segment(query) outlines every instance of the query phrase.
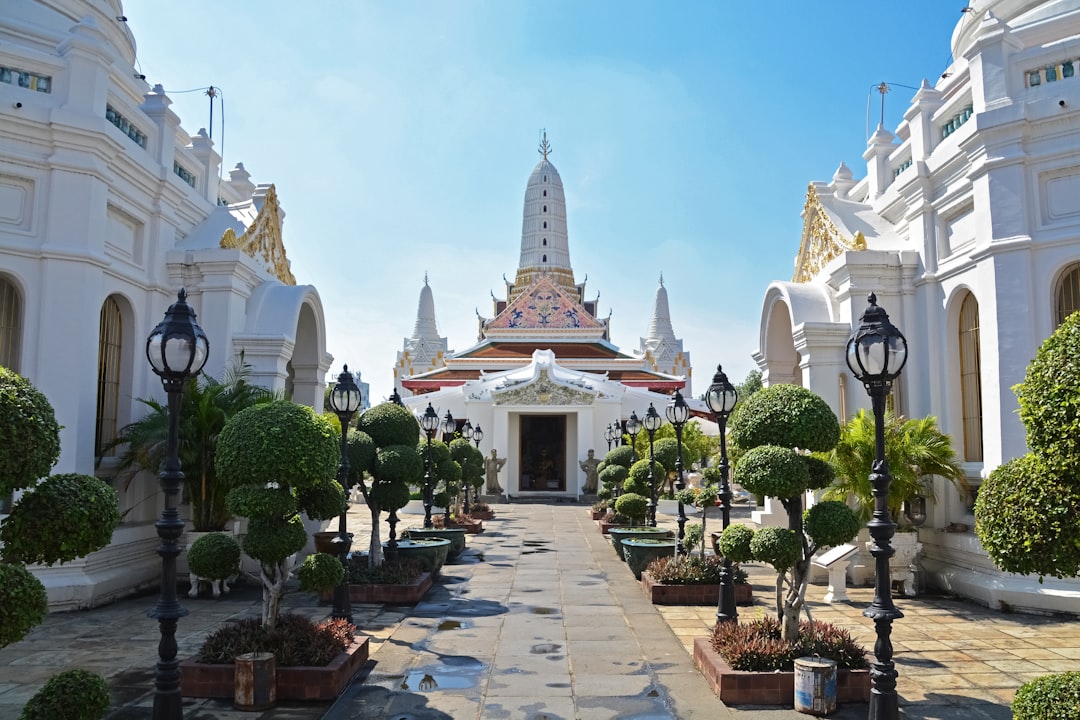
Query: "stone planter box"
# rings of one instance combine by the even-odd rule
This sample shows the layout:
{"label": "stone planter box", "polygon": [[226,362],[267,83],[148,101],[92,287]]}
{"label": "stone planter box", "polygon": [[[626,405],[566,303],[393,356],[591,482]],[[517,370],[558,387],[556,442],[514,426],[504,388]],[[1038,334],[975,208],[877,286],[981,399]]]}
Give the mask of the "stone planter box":
{"label": "stone planter box", "polygon": [[493,510],[481,511],[476,511],[474,510],[470,512],[470,516],[475,520],[492,520],[495,518],[495,514]]}
{"label": "stone planter box", "polygon": [[[368,659],[368,638],[355,638],[351,646],[325,667],[278,667],[276,671],[276,696],[278,700],[328,701],[335,699],[348,684]],[[183,697],[230,699],[234,698],[235,664],[205,664],[196,662],[197,655],[180,662],[180,690]]]}
{"label": "stone planter box", "polygon": [[449,525],[449,529],[462,529],[468,534],[477,534],[483,531],[483,523],[478,519],[474,519],[472,520],[465,520],[451,521]]}
{"label": "stone planter box", "polygon": [[[419,575],[415,582],[409,585],[395,584],[350,584],[350,603],[407,604],[414,604],[420,601],[433,584],[432,574],[427,571]],[[334,591],[330,590],[319,593],[319,601],[332,602]]]}
{"label": "stone planter box", "polygon": [[[794,706],[794,672],[753,672],[732,670],[711,645],[711,639],[699,637],[694,640],[694,662],[722,702],[729,705],[777,705]],[[870,702],[870,679],[869,670],[837,670],[837,702]]]}
{"label": "stone planter box", "polygon": [[594,510],[590,510],[590,516],[593,521],[599,521],[607,512],[603,510],[598,511]]}
{"label": "stone planter box", "polygon": [[608,534],[611,528],[625,527],[628,526],[624,523],[610,523],[605,521],[601,519],[597,521],[602,534]]}
{"label": "stone planter box", "polygon": [[[673,585],[656,583],[647,571],[642,573],[641,586],[646,595],[653,604],[674,605],[717,605],[719,601],[720,585]],[[734,585],[736,605],[745,606],[753,604],[752,585],[744,583]]]}

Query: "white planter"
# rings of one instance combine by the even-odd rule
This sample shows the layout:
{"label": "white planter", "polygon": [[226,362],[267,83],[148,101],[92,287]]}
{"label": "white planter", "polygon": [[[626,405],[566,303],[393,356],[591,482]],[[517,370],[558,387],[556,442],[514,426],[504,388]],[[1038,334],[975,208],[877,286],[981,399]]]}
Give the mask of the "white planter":
{"label": "white planter", "polygon": [[[915,584],[916,561],[922,550],[922,545],[918,540],[918,532],[898,532],[893,536],[891,544],[896,552],[890,560],[890,578],[892,582],[902,582],[902,592],[908,596],[916,595]],[[865,548],[868,554],[873,545],[873,540],[866,542]]]}

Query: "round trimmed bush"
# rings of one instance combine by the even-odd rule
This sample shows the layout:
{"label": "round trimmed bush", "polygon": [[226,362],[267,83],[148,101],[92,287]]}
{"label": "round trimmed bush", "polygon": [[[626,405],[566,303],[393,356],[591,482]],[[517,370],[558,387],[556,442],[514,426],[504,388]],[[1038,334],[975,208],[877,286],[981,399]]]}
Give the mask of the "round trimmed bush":
{"label": "round trimmed bush", "polygon": [[267,521],[250,517],[248,533],[244,538],[242,546],[244,551],[253,558],[267,564],[275,564],[304,548],[308,540],[307,532],[299,515],[295,515],[284,523],[279,520]]}
{"label": "round trimmed bush", "polygon": [[239,571],[241,552],[240,545],[232,535],[220,532],[212,532],[195,540],[187,550],[187,560],[191,573],[201,578],[216,580],[227,579]]}
{"label": "round trimmed bush", "polygon": [[397,510],[405,506],[409,500],[410,493],[408,485],[400,482],[387,482],[379,480],[373,483],[370,491],[370,495],[374,503],[383,511]]}
{"label": "round trimmed bush", "polygon": [[3,544],[3,558],[8,562],[55,564],[73,560],[105,547],[111,542],[113,532],[120,522],[117,493],[110,485],[93,476],[70,473],[50,476],[25,494],[14,504],[10,514],[0,527],[0,540]]}
{"label": "round trimmed bush", "polygon": [[276,401],[246,408],[232,416],[219,434],[215,456],[215,469],[219,480],[230,489],[250,484],[259,485],[273,483],[299,491],[327,482],[335,478],[340,458],[339,440],[331,424],[308,407],[287,401]]}
{"label": "round trimmed bush", "polygon": [[608,451],[604,459],[607,465],[618,465],[628,469],[632,465],[634,456],[634,449],[628,445],[620,445]]}
{"label": "round trimmed bush", "polygon": [[734,480],[748,491],[755,494],[771,497],[786,498],[799,496],[806,489],[809,478],[808,467],[804,458],[791,449],[774,445],[762,445],[748,450],[738,461],[734,470]]}
{"label": "round trimmed bush", "polygon": [[111,705],[108,685],[105,679],[99,675],[82,669],[71,669],[53,676],[46,683],[25,705],[18,720],[102,720]]}
{"label": "round trimmed bush", "polygon": [[829,462],[821,458],[813,456],[802,456],[803,461],[807,467],[808,475],[807,490],[816,490],[823,489],[830,486],[835,478],[835,469]]}
{"label": "round trimmed bush", "polygon": [[806,533],[818,547],[833,547],[845,544],[854,538],[861,528],[861,523],[857,514],[845,503],[838,501],[824,501],[818,503],[804,512],[803,525]]}
{"label": "round trimmed bush", "polygon": [[1080,365],[1075,361],[1080,354],[1080,315],[1073,313],[1043,343],[1027,369],[1023,383],[1014,387],[1020,405],[1020,417],[1026,428],[1029,447],[1053,463],[1074,464],[1080,461]]}
{"label": "round trimmed bush", "polygon": [[598,473],[598,479],[603,487],[620,487],[628,477],[629,471],[626,467],[616,464],[608,464],[603,471]]}
{"label": "round trimmed bush", "polygon": [[298,495],[299,506],[303,508],[309,518],[319,521],[334,519],[347,511],[348,507],[344,489],[337,480],[301,491]]}
{"label": "round trimmed bush", "polygon": [[346,454],[350,464],[349,471],[349,477],[350,483],[354,483],[361,479],[363,472],[372,472],[376,453],[376,447],[374,441],[367,433],[354,429],[350,429],[347,438]]}
{"label": "round trimmed bush", "polygon": [[648,500],[644,497],[638,494],[629,492],[621,495],[615,502],[615,512],[626,517],[635,525],[639,525],[644,522],[648,505]]}
{"label": "round trimmed bush", "polygon": [[728,426],[731,440],[740,448],[748,449],[763,445],[778,445],[783,447],[822,452],[830,450],[837,444],[840,434],[839,422],[834,412],[821,397],[802,387],[788,384],[778,384],[763,389],[753,394],[740,403],[730,418]]}
{"label": "round trimmed bush", "polygon": [[294,516],[298,511],[297,500],[288,489],[284,488],[244,485],[231,490],[226,499],[227,510],[234,515],[239,517],[269,519],[275,518],[283,520]]}
{"label": "round trimmed bush", "polygon": [[407,409],[392,402],[385,402],[370,408],[358,418],[357,428],[371,437],[378,449],[396,445],[403,445],[412,448],[416,446],[420,436],[420,428],[416,419]]}
{"label": "round trimmed bush", "polygon": [[43,620],[48,611],[46,590],[41,582],[22,565],[16,564],[0,563],[0,648],[20,640],[35,626]]}
{"label": "round trimmed bush", "polygon": [[6,496],[15,490],[27,487],[48,474],[59,458],[60,450],[59,428],[53,408],[46,397],[27,380],[13,371],[0,366],[0,496]]}
{"label": "round trimmed bush", "polygon": [[747,526],[739,524],[732,524],[722,531],[719,543],[720,551],[724,557],[736,562],[746,562],[752,560],[751,543],[754,536],[754,530]]}
{"label": "round trimmed bush", "polygon": [[319,592],[331,589],[337,586],[344,577],[344,569],[339,559],[327,553],[317,552],[307,557],[297,571],[301,590],[307,592]]}
{"label": "round trimmed bush", "polygon": [[[674,472],[677,463],[678,453],[678,444],[675,438],[667,437],[658,439],[654,442],[653,455],[655,462],[659,463],[667,472]],[[686,458],[684,454],[684,462]]]}
{"label": "round trimmed bush", "polygon": [[803,548],[797,534],[788,528],[767,527],[756,531],[750,543],[750,550],[754,559],[771,564],[777,571],[782,573],[793,566],[802,556]]}
{"label": "round trimmed bush", "polygon": [[1029,453],[997,467],[981,485],[975,505],[975,532],[987,553],[997,566],[1006,571],[1024,574],[1034,573],[1062,578],[1080,575],[1080,526],[1075,519],[1080,516],[1080,479],[1074,474],[1064,474],[1048,466],[1039,456]]}
{"label": "round trimmed bush", "polygon": [[380,482],[396,482],[404,485],[417,484],[423,476],[424,468],[423,462],[412,447],[401,445],[380,446],[377,452],[373,476]]}
{"label": "round trimmed bush", "polygon": [[[647,496],[651,495],[651,488],[649,482],[649,462],[647,458],[633,464],[629,470],[628,476],[622,485],[625,491]],[[653,482],[659,488],[662,484],[667,473],[660,464],[653,462]]]}
{"label": "round trimmed bush", "polygon": [[1017,691],[1011,706],[1014,720],[1080,720],[1080,670],[1042,676],[1024,683]]}

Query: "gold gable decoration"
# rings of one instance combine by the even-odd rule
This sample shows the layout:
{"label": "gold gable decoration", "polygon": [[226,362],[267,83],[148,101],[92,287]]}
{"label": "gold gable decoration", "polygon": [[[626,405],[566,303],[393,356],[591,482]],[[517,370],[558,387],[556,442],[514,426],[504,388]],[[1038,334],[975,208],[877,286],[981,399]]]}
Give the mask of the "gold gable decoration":
{"label": "gold gable decoration", "polygon": [[254,258],[261,257],[265,261],[270,272],[286,285],[296,285],[296,280],[290,269],[281,232],[281,224],[275,186],[271,185],[267,190],[263,206],[252,223],[242,235],[237,237],[232,227],[226,230],[220,242],[220,247],[239,249]]}
{"label": "gold gable decoration", "polygon": [[796,261],[793,282],[804,283],[813,279],[826,264],[847,250],[865,250],[867,246],[864,235],[858,230],[850,241],[844,237],[824,210],[813,184],[809,184],[804,211],[804,228],[799,252]]}
{"label": "gold gable decoration", "polygon": [[548,375],[547,371],[542,369],[537,380],[523,387],[518,387],[492,393],[492,400],[495,405],[558,406],[584,406],[593,405],[597,395],[581,390],[576,390],[554,383]]}

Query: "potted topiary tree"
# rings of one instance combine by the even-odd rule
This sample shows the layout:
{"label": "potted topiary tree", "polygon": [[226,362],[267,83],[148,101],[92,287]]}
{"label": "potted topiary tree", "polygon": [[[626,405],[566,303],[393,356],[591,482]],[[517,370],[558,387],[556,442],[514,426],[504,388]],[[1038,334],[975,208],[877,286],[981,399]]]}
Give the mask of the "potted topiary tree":
{"label": "potted topiary tree", "polygon": [[103,676],[81,669],[71,669],[53,676],[46,683],[25,705],[18,720],[99,720],[104,717],[110,706],[110,697],[108,685]]}
{"label": "potted topiary tree", "polygon": [[825,488],[833,479],[831,467],[825,461],[805,453],[810,451],[825,452],[834,447],[839,437],[839,423],[834,413],[820,397],[802,387],[780,384],[757,392],[737,408],[729,420],[729,436],[737,446],[746,450],[736,465],[733,479],[751,492],[779,498],[788,514],[788,528],[767,527],[754,531],[744,525],[732,524],[721,534],[720,550],[735,563],[755,559],[772,565],[778,574],[776,585],[776,612],[782,623],[783,637],[788,642],[798,641],[800,612],[810,613],[804,602],[811,560],[817,549],[844,544],[854,538],[860,527],[857,515],[843,503],[836,501],[820,502],[803,513],[803,497],[807,491]]}
{"label": "potted topiary tree", "polygon": [[341,582],[345,575],[345,571],[338,557],[327,553],[317,552],[307,557],[297,571],[301,590],[306,592],[329,593]]}
{"label": "potted topiary tree", "polygon": [[[1031,452],[1000,465],[981,483],[975,505],[975,532],[992,561],[1004,571],[1018,573],[1063,578],[1080,576],[1080,475],[1080,407],[1075,400],[1080,396],[1080,367],[1076,362],[1080,348],[1080,313],[1072,313],[1042,345],[1029,365],[1023,382],[1014,387]],[[1074,673],[1039,677],[1019,689],[1013,703],[1014,718],[1024,719],[1075,716],[1080,676]]]}
{"label": "potted topiary tree", "polygon": [[[0,497],[25,489],[0,527],[0,649],[20,640],[48,613],[48,598],[44,586],[26,567],[27,563],[60,564],[94,552],[108,544],[120,519],[116,491],[105,483],[88,475],[62,474],[37,481],[48,474],[60,455],[59,427],[49,400],[26,379],[0,366]],[[102,708],[100,688],[106,684],[100,676],[80,671],[56,676],[24,707],[24,718],[30,719],[64,717],[50,712],[52,699],[70,692],[75,700],[85,702],[83,719],[99,720],[108,708],[107,685]]]}
{"label": "potted topiary tree", "polygon": [[228,581],[240,571],[241,548],[236,539],[230,534],[215,532],[205,534],[194,541],[188,549],[188,563],[191,574],[189,597],[198,597],[201,582],[206,582],[210,585],[213,597],[218,598],[224,592],[229,592]]}
{"label": "potted topiary tree", "polygon": [[291,557],[307,544],[308,537],[300,512],[316,520],[330,520],[346,509],[344,490],[335,478],[340,459],[339,443],[331,423],[308,408],[285,400],[249,407],[234,415],[225,425],[219,437],[215,461],[217,477],[228,486],[227,505],[232,514],[250,519],[242,547],[246,553],[259,562],[263,596],[262,623],[271,627],[276,625],[285,584],[292,571]]}

